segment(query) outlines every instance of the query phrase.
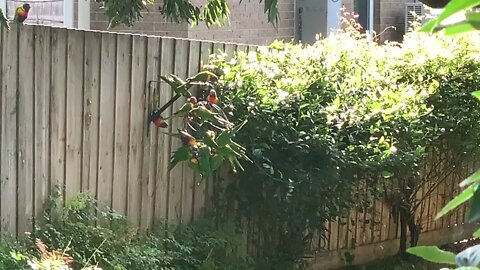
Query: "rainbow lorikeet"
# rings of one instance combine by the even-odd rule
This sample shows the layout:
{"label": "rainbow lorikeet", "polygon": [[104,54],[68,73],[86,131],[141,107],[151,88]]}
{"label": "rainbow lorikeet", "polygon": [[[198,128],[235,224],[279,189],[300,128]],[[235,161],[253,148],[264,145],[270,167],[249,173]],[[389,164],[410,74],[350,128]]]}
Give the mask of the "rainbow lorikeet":
{"label": "rainbow lorikeet", "polygon": [[209,94],[206,99],[209,104],[216,104],[218,101],[217,95],[215,90],[211,89],[213,90],[210,90]]}
{"label": "rainbow lorikeet", "polygon": [[168,126],[167,122],[165,122],[165,120],[160,113],[160,111],[156,110],[155,110],[149,115],[148,120],[148,122],[153,122],[155,125],[156,126],[160,128],[167,128]]}
{"label": "rainbow lorikeet", "polygon": [[15,11],[15,15],[13,21],[13,22],[21,24],[28,18],[28,14],[30,9],[30,4],[29,6],[28,2],[17,7]]}

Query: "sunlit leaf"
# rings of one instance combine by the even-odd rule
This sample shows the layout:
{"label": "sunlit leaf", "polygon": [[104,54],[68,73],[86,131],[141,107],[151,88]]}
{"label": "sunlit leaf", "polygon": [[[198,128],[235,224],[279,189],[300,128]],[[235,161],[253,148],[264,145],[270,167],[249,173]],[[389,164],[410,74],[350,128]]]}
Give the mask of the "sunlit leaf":
{"label": "sunlit leaf", "polygon": [[460,24],[457,24],[445,27],[444,30],[444,34],[447,35],[454,35],[468,32],[477,30],[468,22],[464,22]]}
{"label": "sunlit leaf", "polygon": [[418,246],[416,247],[412,247],[408,249],[407,250],[408,253],[415,255],[424,259],[431,262],[443,264],[449,264],[454,265],[456,264],[455,259],[455,254],[450,252],[444,251],[435,246]]}
{"label": "sunlit leaf", "polygon": [[480,237],[480,228],[478,229],[473,233],[473,237],[477,238]]}
{"label": "sunlit leaf", "polygon": [[480,100],[480,91],[476,91],[471,94],[476,98]]}
{"label": "sunlit leaf", "polygon": [[479,181],[480,181],[480,169],[473,174],[464,180],[460,183],[460,187],[463,188],[468,186]]}
{"label": "sunlit leaf", "polygon": [[471,24],[475,29],[479,30],[480,28],[480,13],[476,12],[467,12],[466,15],[467,22]]}
{"label": "sunlit leaf", "polygon": [[444,21],[444,20],[457,13],[474,7],[480,4],[480,0],[472,0],[468,1],[462,0],[451,0],[445,7],[442,13],[435,19],[429,22],[422,27],[422,31],[429,32],[433,32],[436,27]]}

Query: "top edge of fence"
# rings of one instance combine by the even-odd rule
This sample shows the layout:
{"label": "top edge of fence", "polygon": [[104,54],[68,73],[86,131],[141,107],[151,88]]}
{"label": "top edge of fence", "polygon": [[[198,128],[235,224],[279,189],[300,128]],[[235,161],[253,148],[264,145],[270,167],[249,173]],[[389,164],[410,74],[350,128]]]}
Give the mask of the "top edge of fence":
{"label": "top edge of fence", "polygon": [[139,33],[134,33],[122,32],[103,30],[87,30],[57,26],[51,25],[47,25],[32,23],[26,23],[25,26],[32,26],[49,28],[56,29],[64,29],[69,31],[88,32],[105,34],[126,35],[134,36],[151,37],[155,38],[168,39],[181,40],[190,41],[205,42],[215,44],[234,45],[260,48],[261,47],[267,47],[262,45],[242,43],[224,41],[210,40],[206,40],[190,38],[185,38],[168,36]]}

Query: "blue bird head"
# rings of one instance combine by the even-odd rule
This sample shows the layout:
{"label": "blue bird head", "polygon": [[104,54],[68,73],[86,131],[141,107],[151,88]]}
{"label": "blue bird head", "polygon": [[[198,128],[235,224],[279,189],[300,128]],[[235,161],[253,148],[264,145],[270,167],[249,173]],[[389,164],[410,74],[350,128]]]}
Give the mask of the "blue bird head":
{"label": "blue bird head", "polygon": [[30,4],[26,3],[24,5],[23,3],[23,8],[28,12],[30,9]]}

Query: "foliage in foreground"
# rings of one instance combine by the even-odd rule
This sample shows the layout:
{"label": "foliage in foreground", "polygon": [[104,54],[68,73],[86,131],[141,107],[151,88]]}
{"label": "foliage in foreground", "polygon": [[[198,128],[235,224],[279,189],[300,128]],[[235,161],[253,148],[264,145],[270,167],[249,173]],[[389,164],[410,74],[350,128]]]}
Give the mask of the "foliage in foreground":
{"label": "foliage in foreground", "polygon": [[[146,11],[152,11],[160,6],[160,11],[170,20],[176,22],[186,22],[195,25],[202,21],[208,26],[215,24],[222,25],[228,20],[230,14],[229,7],[229,3],[225,0],[210,0],[203,2],[188,0],[166,0],[161,2],[154,0],[97,0],[97,2],[101,2],[110,22],[110,26],[115,26],[119,24],[123,24],[130,26],[142,18],[142,13]],[[264,2],[265,11],[268,21],[277,24],[278,8],[277,0],[269,0]]]}
{"label": "foliage in foreground", "polygon": [[[423,27],[423,31],[430,32],[441,30],[447,35],[463,33],[480,29],[480,13],[476,10],[470,9],[480,4],[479,0],[471,0],[467,1],[461,0],[453,0],[446,6],[444,11],[435,19],[430,21]],[[442,250],[435,246],[422,246],[409,248],[408,252],[431,262],[442,264],[443,263],[455,266],[459,269],[469,270],[478,270],[480,266],[480,245],[476,245],[468,248],[457,254]],[[469,177],[460,183],[460,187],[465,189],[462,192],[445,205],[443,209],[438,213],[436,218],[439,219],[459,206],[470,200],[472,201],[468,218],[468,223],[477,223],[480,219],[480,170]],[[465,12],[465,20],[449,24],[443,23],[453,15],[460,12]],[[473,88],[469,91],[476,91],[471,94],[480,100],[480,90]],[[480,237],[480,229],[474,233],[474,237]],[[476,43],[470,43],[471,46]]]}
{"label": "foliage in foreground", "polygon": [[[421,228],[416,219],[416,193],[428,179],[422,177],[421,168],[429,150],[435,149],[458,162],[474,155],[478,150],[480,114],[470,93],[480,82],[480,50],[475,46],[480,40],[478,35],[455,37],[431,36],[420,33],[413,33],[406,36],[403,44],[389,44],[381,46],[351,29],[307,46],[278,42],[248,54],[241,53],[231,61],[219,55],[212,62],[212,70],[221,70],[218,90],[224,97],[223,108],[234,113],[236,123],[248,122],[236,136],[236,141],[247,147],[247,154],[254,163],[246,164],[231,198],[239,200],[238,214],[255,223],[261,258],[276,269],[291,269],[291,263],[302,259],[316,231],[325,231],[325,221],[344,215],[352,207],[367,210],[372,207],[371,199],[381,197],[391,208],[402,228],[401,252],[406,250],[407,227],[417,237],[411,238],[410,245],[415,245]],[[355,190],[360,184],[362,191]]]}
{"label": "foliage in foreground", "polygon": [[130,225],[124,217],[114,213],[97,208],[95,200],[84,194],[80,195],[63,206],[63,202],[58,199],[52,199],[45,213],[44,221],[37,226],[35,230],[27,239],[17,242],[4,237],[0,243],[0,269],[26,269],[28,261],[39,264],[48,261],[43,259],[45,252],[39,250],[38,238],[46,251],[61,249],[62,252],[52,253],[56,259],[49,261],[61,262],[65,257],[73,269],[78,269],[89,266],[97,266],[103,269],[127,270],[162,269],[201,269],[205,270],[224,269],[250,269],[251,261],[236,247],[241,247],[234,225],[226,224],[220,229],[214,225],[215,220],[207,217],[191,225],[167,228],[163,225],[159,225],[154,230],[147,232],[141,232],[135,227]]}

